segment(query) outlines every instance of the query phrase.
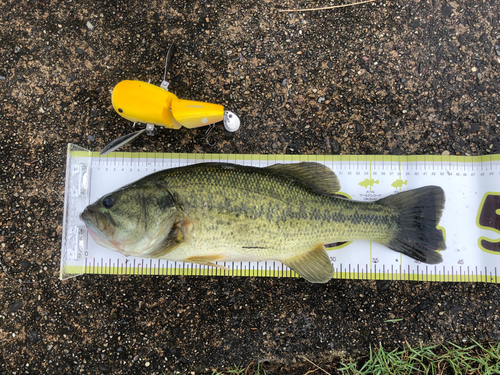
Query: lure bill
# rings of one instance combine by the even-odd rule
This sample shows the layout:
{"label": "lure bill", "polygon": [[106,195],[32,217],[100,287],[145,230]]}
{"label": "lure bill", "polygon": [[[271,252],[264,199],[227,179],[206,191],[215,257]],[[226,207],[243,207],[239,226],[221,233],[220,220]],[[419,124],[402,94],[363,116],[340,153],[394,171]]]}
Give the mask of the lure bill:
{"label": "lure bill", "polygon": [[116,150],[125,144],[130,142],[147,130],[143,129],[136,132],[122,136],[116,139],[107,145],[100,153],[100,155],[105,155]]}

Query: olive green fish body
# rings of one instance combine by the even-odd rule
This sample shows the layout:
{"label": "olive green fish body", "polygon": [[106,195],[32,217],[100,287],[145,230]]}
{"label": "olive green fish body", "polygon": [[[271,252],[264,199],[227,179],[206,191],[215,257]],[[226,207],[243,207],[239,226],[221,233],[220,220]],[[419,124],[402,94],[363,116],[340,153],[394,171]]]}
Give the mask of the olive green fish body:
{"label": "olive green fish body", "polygon": [[[125,254],[212,265],[216,262],[279,260],[312,282],[325,282],[333,276],[333,269],[324,248],[326,243],[364,239],[378,242],[420,260],[437,263],[441,256],[433,250],[445,248],[443,238],[436,228],[445,201],[441,188],[429,187],[398,194],[373,203],[348,200],[334,195],[340,188],[338,180],[332,171],[318,163],[303,163],[259,168],[219,163],[204,163],[157,172],[102,198],[83,213],[82,218],[102,244]],[[104,223],[100,230],[94,218],[100,216]],[[424,223],[414,221],[417,214],[424,218]]]}

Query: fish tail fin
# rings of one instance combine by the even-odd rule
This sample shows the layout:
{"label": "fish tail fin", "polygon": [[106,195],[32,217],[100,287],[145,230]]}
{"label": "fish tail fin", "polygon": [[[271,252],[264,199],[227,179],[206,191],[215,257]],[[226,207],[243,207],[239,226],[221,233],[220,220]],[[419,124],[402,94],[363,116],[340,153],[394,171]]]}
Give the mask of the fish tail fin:
{"label": "fish tail fin", "polygon": [[442,262],[442,256],[435,250],[442,250],[446,249],[445,241],[442,232],[437,228],[444,208],[445,198],[444,192],[442,188],[437,186],[427,186],[421,188],[412,190],[387,197],[380,200],[377,202],[383,205],[392,207],[398,214],[398,226],[393,236],[384,245],[394,250],[402,253],[416,260],[430,264],[436,264]]}

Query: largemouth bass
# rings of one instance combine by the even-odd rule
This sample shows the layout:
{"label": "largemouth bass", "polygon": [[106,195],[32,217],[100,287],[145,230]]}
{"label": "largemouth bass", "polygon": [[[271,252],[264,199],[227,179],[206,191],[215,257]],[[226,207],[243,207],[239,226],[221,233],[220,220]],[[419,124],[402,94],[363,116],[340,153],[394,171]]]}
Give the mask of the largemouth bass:
{"label": "largemouth bass", "polygon": [[334,195],[341,188],[335,173],[322,164],[306,162],[294,164],[278,164],[263,168],[221,163],[205,163],[169,169],[154,173],[103,197],[86,208],[80,217],[97,243],[126,255],[195,263],[214,266],[216,261],[255,261],[278,260],[311,282],[324,283],[331,279],[334,271],[323,244],[335,242],[361,240],[375,241],[422,262],[433,264],[441,262],[443,257],[436,251],[446,249],[442,233],[437,228],[444,206],[445,199],[443,190],[436,186],[429,186],[386,197],[375,202],[363,202],[344,199]]}

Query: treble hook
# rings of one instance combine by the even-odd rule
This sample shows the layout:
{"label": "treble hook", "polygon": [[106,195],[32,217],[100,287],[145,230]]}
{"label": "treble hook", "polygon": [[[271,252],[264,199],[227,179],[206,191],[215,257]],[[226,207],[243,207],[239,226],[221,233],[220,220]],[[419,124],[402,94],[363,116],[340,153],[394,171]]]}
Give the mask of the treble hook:
{"label": "treble hook", "polygon": [[205,134],[206,141],[208,145],[212,147],[216,145],[217,142],[216,141],[212,144],[210,144],[209,140],[209,136],[212,130],[214,129],[215,125],[216,124],[211,124],[207,130]]}

